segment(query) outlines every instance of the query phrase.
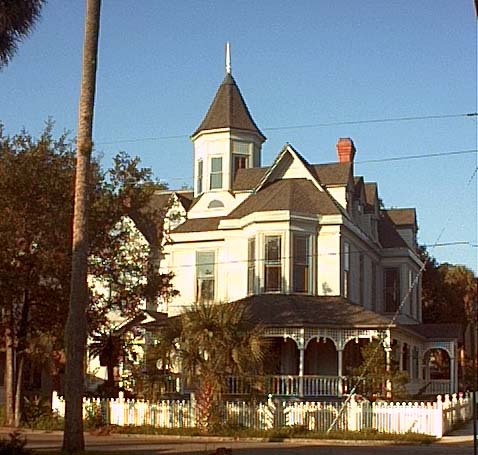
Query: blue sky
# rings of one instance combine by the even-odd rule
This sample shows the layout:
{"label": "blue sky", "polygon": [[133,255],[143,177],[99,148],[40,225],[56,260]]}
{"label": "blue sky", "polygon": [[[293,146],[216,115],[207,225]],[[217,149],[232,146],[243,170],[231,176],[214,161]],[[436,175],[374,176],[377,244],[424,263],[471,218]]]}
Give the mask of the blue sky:
{"label": "blue sky", "polygon": [[[356,171],[368,181],[377,181],[385,207],[416,207],[420,226],[419,241],[428,244],[462,241],[470,244],[431,248],[431,252],[441,262],[462,263],[477,271],[477,175],[477,153],[470,153],[422,159],[365,163],[360,161],[477,149],[476,117],[467,117],[307,127],[303,125],[421,116],[462,114],[477,112],[477,27],[472,0],[373,0],[217,1],[103,0],[94,135],[97,152],[106,168],[120,149],[137,156],[173,189],[192,183],[192,146],[189,137],[202,120],[224,75],[224,42],[231,41],[233,74],[254,118],[268,138],[263,149],[263,165],[269,165],[286,141],[291,143],[311,164],[336,161],[335,143],[339,137],[352,137],[357,148]],[[49,116],[55,119],[58,133],[67,128],[75,135],[83,34],[84,2],[77,0],[49,0],[33,35],[23,43],[11,64],[0,73],[0,119],[12,135],[23,127],[36,136]]]}

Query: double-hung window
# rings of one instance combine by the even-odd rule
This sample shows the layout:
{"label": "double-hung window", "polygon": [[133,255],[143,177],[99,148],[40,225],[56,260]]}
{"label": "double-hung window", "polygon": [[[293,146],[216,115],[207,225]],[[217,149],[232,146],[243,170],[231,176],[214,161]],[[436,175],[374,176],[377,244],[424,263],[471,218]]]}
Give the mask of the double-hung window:
{"label": "double-hung window", "polygon": [[365,277],[364,254],[360,252],[359,257],[359,304],[364,307],[365,299]]}
{"label": "double-hung window", "polygon": [[222,162],[222,157],[213,157],[211,159],[210,182],[210,190],[217,189],[222,189],[223,185]]}
{"label": "double-hung window", "polygon": [[253,294],[255,290],[255,275],[256,277],[255,266],[256,259],[255,246],[256,242],[254,237],[248,238],[248,267],[247,288],[248,294]]}
{"label": "double-hung window", "polygon": [[199,160],[197,163],[197,192],[198,194],[202,194],[203,190],[203,160]]}
{"label": "double-hung window", "polygon": [[198,251],[196,254],[196,300],[200,302],[209,302],[214,300],[215,294],[215,251]]}
{"label": "double-hung window", "polygon": [[310,237],[306,235],[294,234],[293,239],[293,292],[307,293],[311,291],[310,286],[310,267],[311,259],[309,250],[310,248]]}
{"label": "double-hung window", "polygon": [[282,288],[281,284],[282,272],[281,236],[275,235],[273,236],[265,236],[265,249],[264,272],[264,288],[265,292],[280,292]]}
{"label": "double-hung window", "polygon": [[377,266],[375,262],[372,262],[371,275],[372,273],[371,282],[371,307],[372,311],[376,311],[377,307]]}
{"label": "double-hung window", "polygon": [[384,272],[384,300],[385,312],[394,312],[398,310],[400,303],[400,268],[387,268]]}
{"label": "double-hung window", "polygon": [[343,247],[343,297],[347,299],[350,297],[350,244],[344,240]]}

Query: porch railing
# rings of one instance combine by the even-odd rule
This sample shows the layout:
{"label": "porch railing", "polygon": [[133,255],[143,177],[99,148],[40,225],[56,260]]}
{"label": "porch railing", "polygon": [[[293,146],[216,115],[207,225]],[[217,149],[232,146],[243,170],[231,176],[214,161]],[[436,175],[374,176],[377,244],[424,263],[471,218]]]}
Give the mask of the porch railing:
{"label": "porch railing", "polygon": [[[273,376],[267,376],[256,382],[257,389],[266,394],[271,394],[275,396],[297,396],[306,397],[329,396],[335,396],[339,395],[339,386],[340,378],[336,376],[307,376],[285,375],[275,375]],[[232,395],[245,395],[251,393],[251,382],[237,377],[228,377],[228,388],[227,392]]]}
{"label": "porch railing", "polygon": [[[309,375],[304,376],[292,375],[274,375],[258,378],[253,381],[238,377],[228,377],[226,394],[241,396],[250,394],[253,389],[261,394],[288,397],[307,397],[338,396],[351,393],[355,385],[354,394],[365,394],[372,389],[385,396],[386,386],[385,382],[372,384],[354,377],[321,376]],[[443,395],[451,393],[450,380],[414,380],[408,389],[409,393],[414,394],[419,392],[434,395]],[[175,384],[175,392],[180,385]]]}

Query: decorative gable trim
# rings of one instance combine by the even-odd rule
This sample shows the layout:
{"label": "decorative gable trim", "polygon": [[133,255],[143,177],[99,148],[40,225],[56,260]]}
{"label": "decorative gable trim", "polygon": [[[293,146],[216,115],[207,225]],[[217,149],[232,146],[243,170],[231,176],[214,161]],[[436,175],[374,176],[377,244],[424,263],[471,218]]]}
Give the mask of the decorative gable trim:
{"label": "decorative gable trim", "polygon": [[304,173],[300,178],[306,178],[311,181],[320,191],[324,191],[324,189],[315,173],[307,161],[295,150],[291,144],[286,143],[272,165],[269,168],[258,184],[255,188],[256,192],[263,188],[265,185],[281,178],[294,162],[299,162],[303,167]]}

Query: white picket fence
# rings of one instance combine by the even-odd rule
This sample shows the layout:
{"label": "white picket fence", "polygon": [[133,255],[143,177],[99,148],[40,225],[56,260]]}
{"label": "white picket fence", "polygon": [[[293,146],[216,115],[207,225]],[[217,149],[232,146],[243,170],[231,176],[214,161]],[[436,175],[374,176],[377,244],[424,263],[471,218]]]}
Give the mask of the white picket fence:
{"label": "white picket fence", "polygon": [[[470,395],[437,396],[436,402],[408,402],[398,403],[358,401],[353,397],[345,403],[341,402],[294,402],[274,400],[270,399],[266,402],[229,401],[223,403],[220,412],[225,423],[239,427],[263,430],[296,425],[301,425],[311,431],[323,432],[330,429],[334,431],[358,431],[367,429],[385,433],[401,434],[411,432],[441,437],[453,428],[453,424],[472,418],[472,401]],[[194,428],[196,424],[196,404],[193,396],[192,400],[166,400],[155,402],[125,399],[121,392],[117,399],[84,399],[83,414],[84,418],[100,412],[104,423],[123,426],[135,426],[148,425],[160,428]],[[65,404],[63,398],[53,391],[52,408],[59,416],[64,416]]]}

